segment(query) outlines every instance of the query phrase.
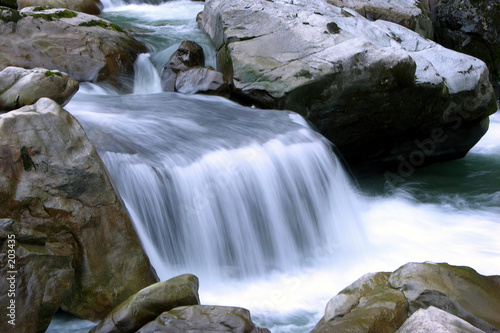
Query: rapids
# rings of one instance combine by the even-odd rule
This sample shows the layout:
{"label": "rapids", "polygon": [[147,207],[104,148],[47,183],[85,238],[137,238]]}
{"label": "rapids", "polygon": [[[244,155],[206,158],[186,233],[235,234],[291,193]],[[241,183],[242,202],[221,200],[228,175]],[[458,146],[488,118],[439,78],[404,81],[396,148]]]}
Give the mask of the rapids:
{"label": "rapids", "polygon": [[[203,9],[203,3],[180,0],[153,5],[138,1],[106,0],[103,17],[134,31],[134,36],[148,44],[151,53],[140,56],[136,64],[134,95],[121,96],[106,87],[83,83],[80,91],[66,107],[82,124],[106,165],[129,212],[146,251],[162,280],[187,271],[200,277],[200,297],[203,304],[242,306],[249,309],[255,322],[276,332],[308,332],[321,317],[328,299],[365,273],[377,271],[391,271],[410,261],[431,261],[470,266],[483,275],[500,274],[500,114],[492,115],[489,132],[464,159],[436,165],[417,171],[396,186],[389,185],[383,176],[365,176],[356,181],[351,178],[327,141],[311,129],[301,117],[291,112],[261,110],[242,107],[221,98],[160,93],[158,73],[183,39],[193,39],[203,46],[209,66],[215,66],[215,54],[207,38],[196,28],[195,15]],[[68,331],[85,332],[94,324],[58,315],[47,332]]]}

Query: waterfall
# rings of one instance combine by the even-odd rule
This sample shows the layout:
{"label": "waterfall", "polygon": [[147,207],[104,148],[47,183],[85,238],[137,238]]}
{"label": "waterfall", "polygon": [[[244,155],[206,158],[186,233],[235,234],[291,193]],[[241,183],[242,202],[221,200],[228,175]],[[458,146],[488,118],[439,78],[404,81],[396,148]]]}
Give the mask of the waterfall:
{"label": "waterfall", "polygon": [[132,217],[145,248],[162,278],[172,276],[173,272],[190,272],[203,276],[219,278],[223,276],[242,277],[262,275],[274,271],[289,271],[301,267],[313,258],[317,260],[319,250],[332,258],[354,251],[362,243],[356,213],[357,198],[339,162],[324,139],[309,128],[299,116],[291,112],[255,110],[237,105],[221,98],[164,93],[155,95],[99,96],[71,104],[70,110],[81,122],[103,159]]}
{"label": "waterfall", "polygon": [[150,60],[150,54],[140,54],[137,59],[134,65],[135,76],[134,77],[134,94],[158,93],[162,91],[161,80],[157,70]]}
{"label": "waterfall", "polygon": [[170,0],[101,0],[101,2],[104,8],[109,8],[127,5],[132,4],[141,4],[158,5],[168,1]]}

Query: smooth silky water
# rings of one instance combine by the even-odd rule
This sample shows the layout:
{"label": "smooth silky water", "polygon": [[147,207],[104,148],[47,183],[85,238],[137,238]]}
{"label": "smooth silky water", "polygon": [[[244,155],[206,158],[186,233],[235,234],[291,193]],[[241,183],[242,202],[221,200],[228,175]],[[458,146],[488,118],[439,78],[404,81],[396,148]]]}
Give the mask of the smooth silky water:
{"label": "smooth silky water", "polygon": [[[359,184],[351,179],[325,139],[309,128],[301,116],[285,111],[267,111],[242,107],[219,97],[191,96],[161,92],[159,72],[183,39],[195,40],[203,46],[208,64],[214,66],[215,57],[209,41],[196,27],[195,15],[204,8],[202,3],[181,1],[150,5],[130,1],[106,0],[103,16],[130,30],[135,37],[147,43],[151,52],[140,56],[136,63],[134,94],[121,96],[108,87],[86,84],[66,107],[82,124],[106,165],[129,212],[147,253],[162,281],[183,273],[195,273],[200,279],[201,304],[239,306],[250,309],[254,322],[275,332],[309,332],[321,317],[328,299],[365,273],[377,271],[391,271],[410,261],[430,261],[471,266],[484,275],[500,274],[500,115],[494,115],[488,133],[464,159],[436,165],[415,172],[395,186],[390,186],[382,175],[359,179]],[[86,332],[96,324],[57,314],[47,332]]]}

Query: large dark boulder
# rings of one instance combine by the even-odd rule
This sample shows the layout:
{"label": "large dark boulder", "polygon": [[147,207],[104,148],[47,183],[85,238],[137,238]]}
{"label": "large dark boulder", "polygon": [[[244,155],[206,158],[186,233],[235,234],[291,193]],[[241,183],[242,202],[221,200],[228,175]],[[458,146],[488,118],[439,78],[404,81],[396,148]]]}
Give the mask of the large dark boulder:
{"label": "large dark boulder", "polygon": [[[0,115],[0,208],[0,218],[10,218],[20,222],[16,228],[30,230],[44,235],[40,244],[49,253],[55,247],[47,244],[57,244],[71,252],[64,257],[72,256],[71,267],[74,271],[74,278],[63,300],[58,299],[53,304],[78,317],[93,320],[102,318],[123,301],[141,289],[157,281],[157,277],[144,252],[121,200],[116,194],[105,167],[78,121],[51,99],[41,98],[34,104]],[[20,281],[33,276],[33,281],[44,282],[45,264],[37,271],[37,265],[27,265],[34,268],[21,277]],[[50,292],[61,293],[62,289],[35,294],[44,299],[49,298]],[[19,299],[20,303],[31,301],[37,303],[34,293],[27,299]],[[34,251],[35,247],[29,247],[27,251]]]}
{"label": "large dark boulder", "polygon": [[399,25],[382,20],[370,21],[350,8],[334,6],[325,0],[316,1],[308,0],[280,3],[261,0],[250,3],[242,0],[210,0],[205,3],[205,8],[201,17],[200,26],[213,40],[217,53],[217,70],[221,71],[229,82],[242,92],[265,91],[271,96],[276,108],[297,111],[313,124],[319,131],[334,143],[351,166],[384,167],[396,167],[405,162],[417,167],[434,162],[463,157],[487,130],[489,115],[496,111],[495,99],[486,65],[478,59],[449,50]]}
{"label": "large dark boulder", "polygon": [[[133,66],[137,55],[147,51],[145,46],[131,37],[117,26],[96,16],[81,13],[59,8],[54,9],[40,10],[34,7],[28,7],[19,12],[15,11],[8,14],[10,19],[0,21],[0,71],[9,66],[28,68],[45,68],[51,70],[58,70],[66,73],[77,81],[104,81],[121,88],[125,89],[128,83],[124,81],[124,77],[131,77],[134,70]],[[0,17],[7,17],[7,11],[1,10]]]}
{"label": "large dark boulder", "polygon": [[487,64],[490,71],[490,76],[495,88],[497,94],[497,98],[500,98],[500,2],[497,0],[426,0],[422,2],[426,6],[434,25],[435,37],[435,41],[443,45],[448,48],[474,56],[482,60]]}

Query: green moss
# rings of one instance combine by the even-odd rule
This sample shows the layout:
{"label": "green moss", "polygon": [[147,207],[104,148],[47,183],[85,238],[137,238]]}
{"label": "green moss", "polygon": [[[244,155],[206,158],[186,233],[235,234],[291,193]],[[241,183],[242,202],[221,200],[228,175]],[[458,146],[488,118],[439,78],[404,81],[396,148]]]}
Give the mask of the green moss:
{"label": "green moss", "polygon": [[78,14],[75,12],[67,10],[61,10],[63,11],[59,11],[52,13],[43,13],[30,15],[34,18],[41,18],[47,21],[53,21],[53,19],[70,18],[76,17]]}
{"label": "green moss", "polygon": [[345,17],[353,17],[355,16],[345,10],[343,9],[341,9],[341,14]]}
{"label": "green moss", "polygon": [[110,24],[110,25],[113,30],[119,32],[125,32],[122,28],[117,25],[113,23]]}
{"label": "green moss", "polygon": [[10,8],[4,7],[0,7],[0,20],[1,20],[6,23],[11,22],[17,23],[19,20],[24,16],[16,10]]}
{"label": "green moss", "polygon": [[308,79],[311,79],[313,76],[310,72],[304,69],[301,70],[293,76],[297,78],[301,77],[304,77]]}
{"label": "green moss", "polygon": [[339,34],[341,30],[339,26],[334,22],[331,22],[327,24],[327,29],[330,33],[335,34]]}
{"label": "green moss", "polygon": [[45,74],[46,77],[52,77],[57,76],[62,77],[62,74],[59,72],[53,72],[49,70],[50,71],[46,71]]}
{"label": "green moss", "polygon": [[38,11],[42,11],[50,9],[54,8],[53,7],[47,6],[38,6],[34,8],[33,11],[38,12]]}
{"label": "green moss", "polygon": [[402,39],[397,35],[395,33],[391,32],[389,36],[391,38],[397,42],[400,43],[402,43]]}
{"label": "green moss", "polygon": [[119,32],[124,32],[124,30],[115,24],[113,23],[109,23],[105,21],[101,20],[91,20],[89,21],[80,23],[79,26],[89,27],[93,27],[95,26],[100,27],[106,29],[110,29]]}

